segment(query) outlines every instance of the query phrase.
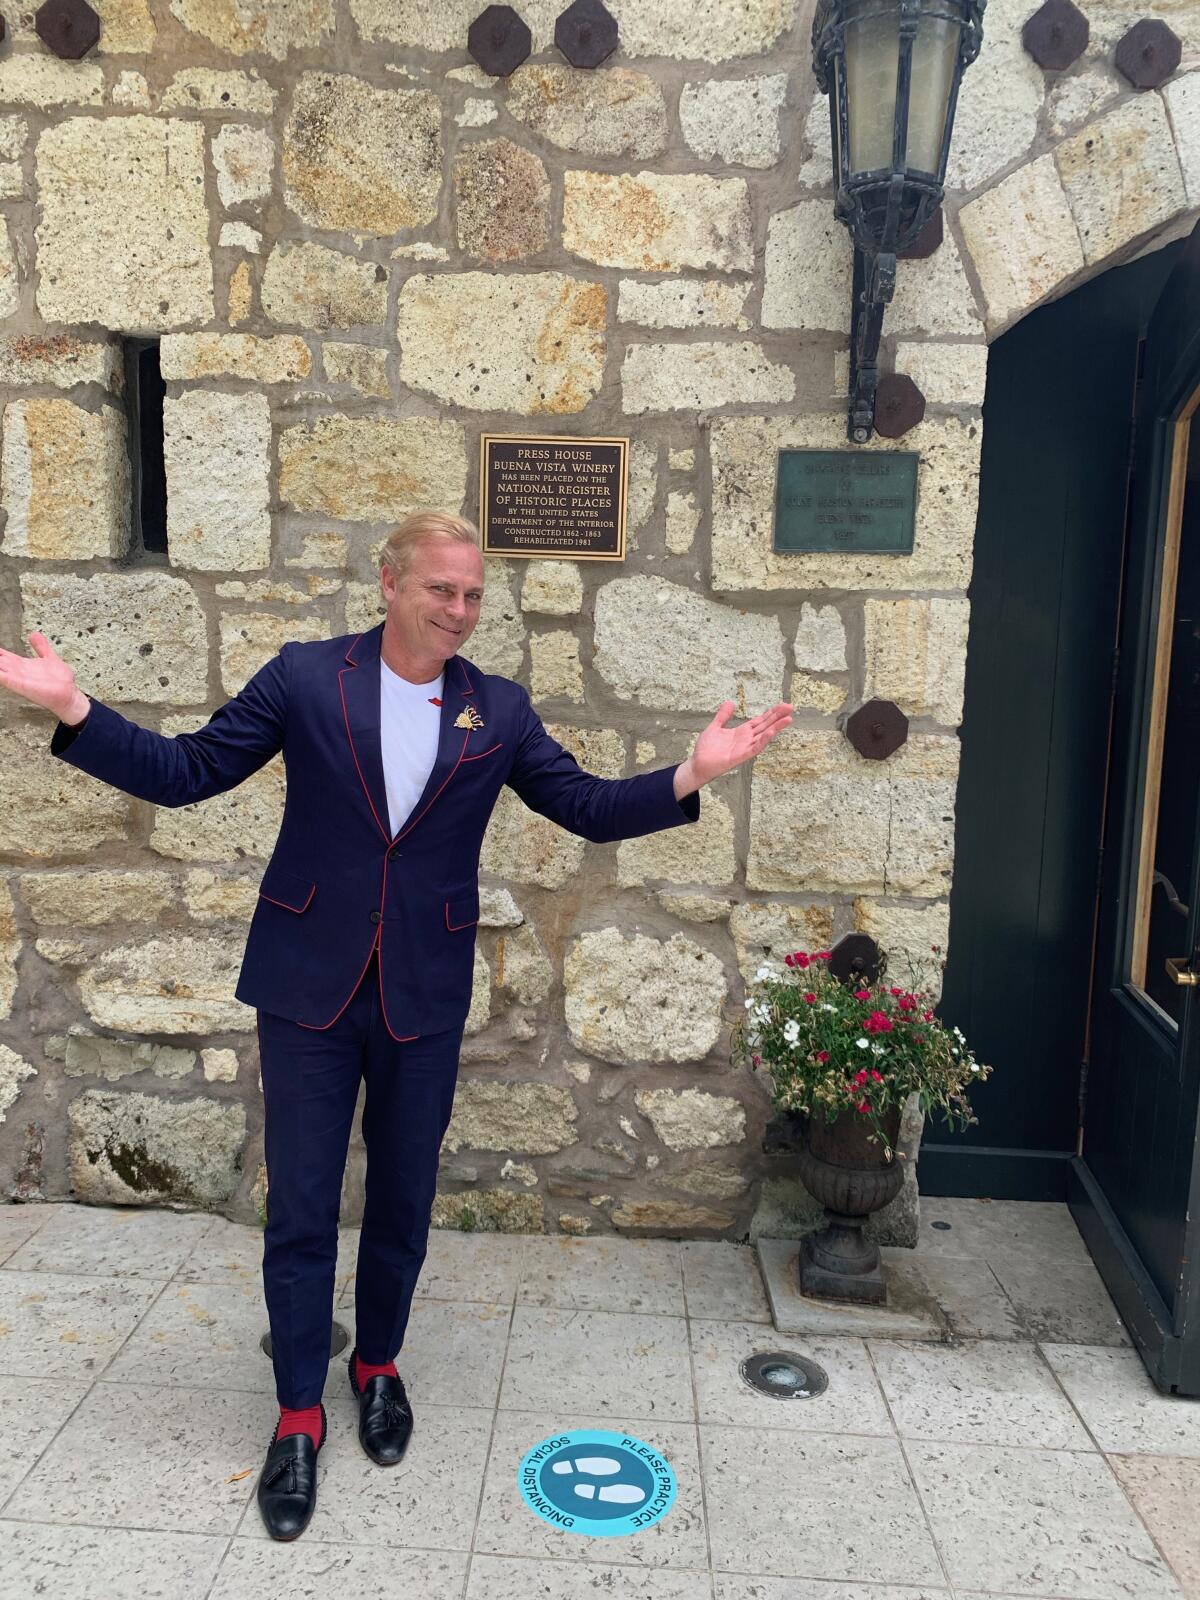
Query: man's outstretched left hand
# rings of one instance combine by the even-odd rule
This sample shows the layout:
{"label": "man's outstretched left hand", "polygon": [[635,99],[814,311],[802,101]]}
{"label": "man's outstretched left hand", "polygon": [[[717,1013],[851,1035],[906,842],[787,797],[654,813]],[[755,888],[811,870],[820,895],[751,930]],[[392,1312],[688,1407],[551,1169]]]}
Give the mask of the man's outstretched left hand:
{"label": "man's outstretched left hand", "polygon": [[710,724],[700,733],[690,757],[677,768],[674,780],[675,797],[679,799],[757,755],[768,743],[792,723],[793,703],[782,702],[732,728],[726,726],[737,709],[732,701],[724,701]]}

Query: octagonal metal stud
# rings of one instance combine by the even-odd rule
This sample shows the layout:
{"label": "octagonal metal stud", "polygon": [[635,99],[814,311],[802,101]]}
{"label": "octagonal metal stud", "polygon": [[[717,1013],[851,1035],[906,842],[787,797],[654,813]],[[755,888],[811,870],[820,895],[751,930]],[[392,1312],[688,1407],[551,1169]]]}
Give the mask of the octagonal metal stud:
{"label": "octagonal metal stud", "polygon": [[510,5],[490,5],[472,21],[468,33],[468,50],[482,70],[496,77],[507,77],[531,54],[532,40],[528,26]]}
{"label": "octagonal metal stud", "polygon": [[829,970],[839,982],[855,987],[858,982],[869,984],[877,980],[880,963],[880,951],[874,940],[867,934],[853,933],[844,935],[830,950]]}
{"label": "octagonal metal stud", "polygon": [[45,0],[35,15],[35,29],[42,41],[61,59],[80,59],[99,41],[101,27],[99,15],[86,0]]}
{"label": "octagonal metal stud", "polygon": [[1115,65],[1135,89],[1142,90],[1157,88],[1177,69],[1181,58],[1181,41],[1162,19],[1142,19],[1133,25],[1116,45]]}
{"label": "octagonal metal stud", "polygon": [[929,258],[942,244],[944,236],[944,222],[942,209],[939,205],[911,245],[897,253],[897,260],[916,260]]}
{"label": "octagonal metal stud", "polygon": [[554,38],[556,46],[571,65],[580,68],[595,68],[616,50],[618,39],[618,23],[601,0],[573,0],[572,4],[556,18]]}
{"label": "octagonal metal stud", "polygon": [[898,438],[922,420],[925,413],[925,398],[912,379],[904,374],[890,374],[880,378],[876,389],[874,415],[874,430],[883,437]]}
{"label": "octagonal metal stud", "polygon": [[1062,70],[1070,66],[1086,48],[1090,31],[1087,17],[1069,0],[1045,0],[1044,4],[1025,22],[1022,32],[1022,44],[1037,64],[1045,70]]}
{"label": "octagonal metal stud", "polygon": [[867,759],[884,760],[906,741],[908,734],[908,719],[894,703],[880,699],[873,699],[863,704],[846,721],[844,728],[845,735],[857,752]]}

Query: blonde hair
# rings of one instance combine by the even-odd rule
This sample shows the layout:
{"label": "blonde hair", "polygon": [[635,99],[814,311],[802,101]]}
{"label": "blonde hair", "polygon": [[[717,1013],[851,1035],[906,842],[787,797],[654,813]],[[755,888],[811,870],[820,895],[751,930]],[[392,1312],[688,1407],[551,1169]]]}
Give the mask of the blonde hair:
{"label": "blonde hair", "polygon": [[450,513],[434,510],[419,510],[411,513],[395,528],[386,541],[380,553],[381,566],[390,566],[398,582],[410,569],[414,550],[418,544],[430,539],[446,539],[479,547],[480,537],[477,528],[469,519]]}

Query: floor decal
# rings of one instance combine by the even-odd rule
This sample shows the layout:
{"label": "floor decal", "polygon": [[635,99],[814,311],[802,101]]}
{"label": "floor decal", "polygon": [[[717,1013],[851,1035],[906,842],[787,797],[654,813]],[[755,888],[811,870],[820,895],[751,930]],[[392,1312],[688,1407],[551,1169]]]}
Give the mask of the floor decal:
{"label": "floor decal", "polygon": [[520,1465],[518,1480],[523,1499],[534,1513],[553,1526],[578,1533],[606,1537],[624,1535],[643,1530],[660,1520],[675,1502],[676,1480],[671,1466],[654,1449],[638,1439],[616,1432],[574,1429],[548,1438],[531,1448]]}

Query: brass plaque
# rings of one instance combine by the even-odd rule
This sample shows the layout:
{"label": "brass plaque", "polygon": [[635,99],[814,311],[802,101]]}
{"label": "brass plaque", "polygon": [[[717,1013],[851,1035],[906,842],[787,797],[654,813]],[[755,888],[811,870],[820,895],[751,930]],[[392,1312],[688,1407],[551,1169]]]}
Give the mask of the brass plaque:
{"label": "brass plaque", "polygon": [[778,451],[773,550],[782,552],[846,551],[854,553],[911,553],[913,546],[918,453],[909,451],[782,449]]}
{"label": "brass plaque", "polygon": [[625,543],[629,441],[625,438],[584,438],[565,436],[505,436],[484,433],[481,438],[480,528],[484,553],[521,557],[625,560]]}

